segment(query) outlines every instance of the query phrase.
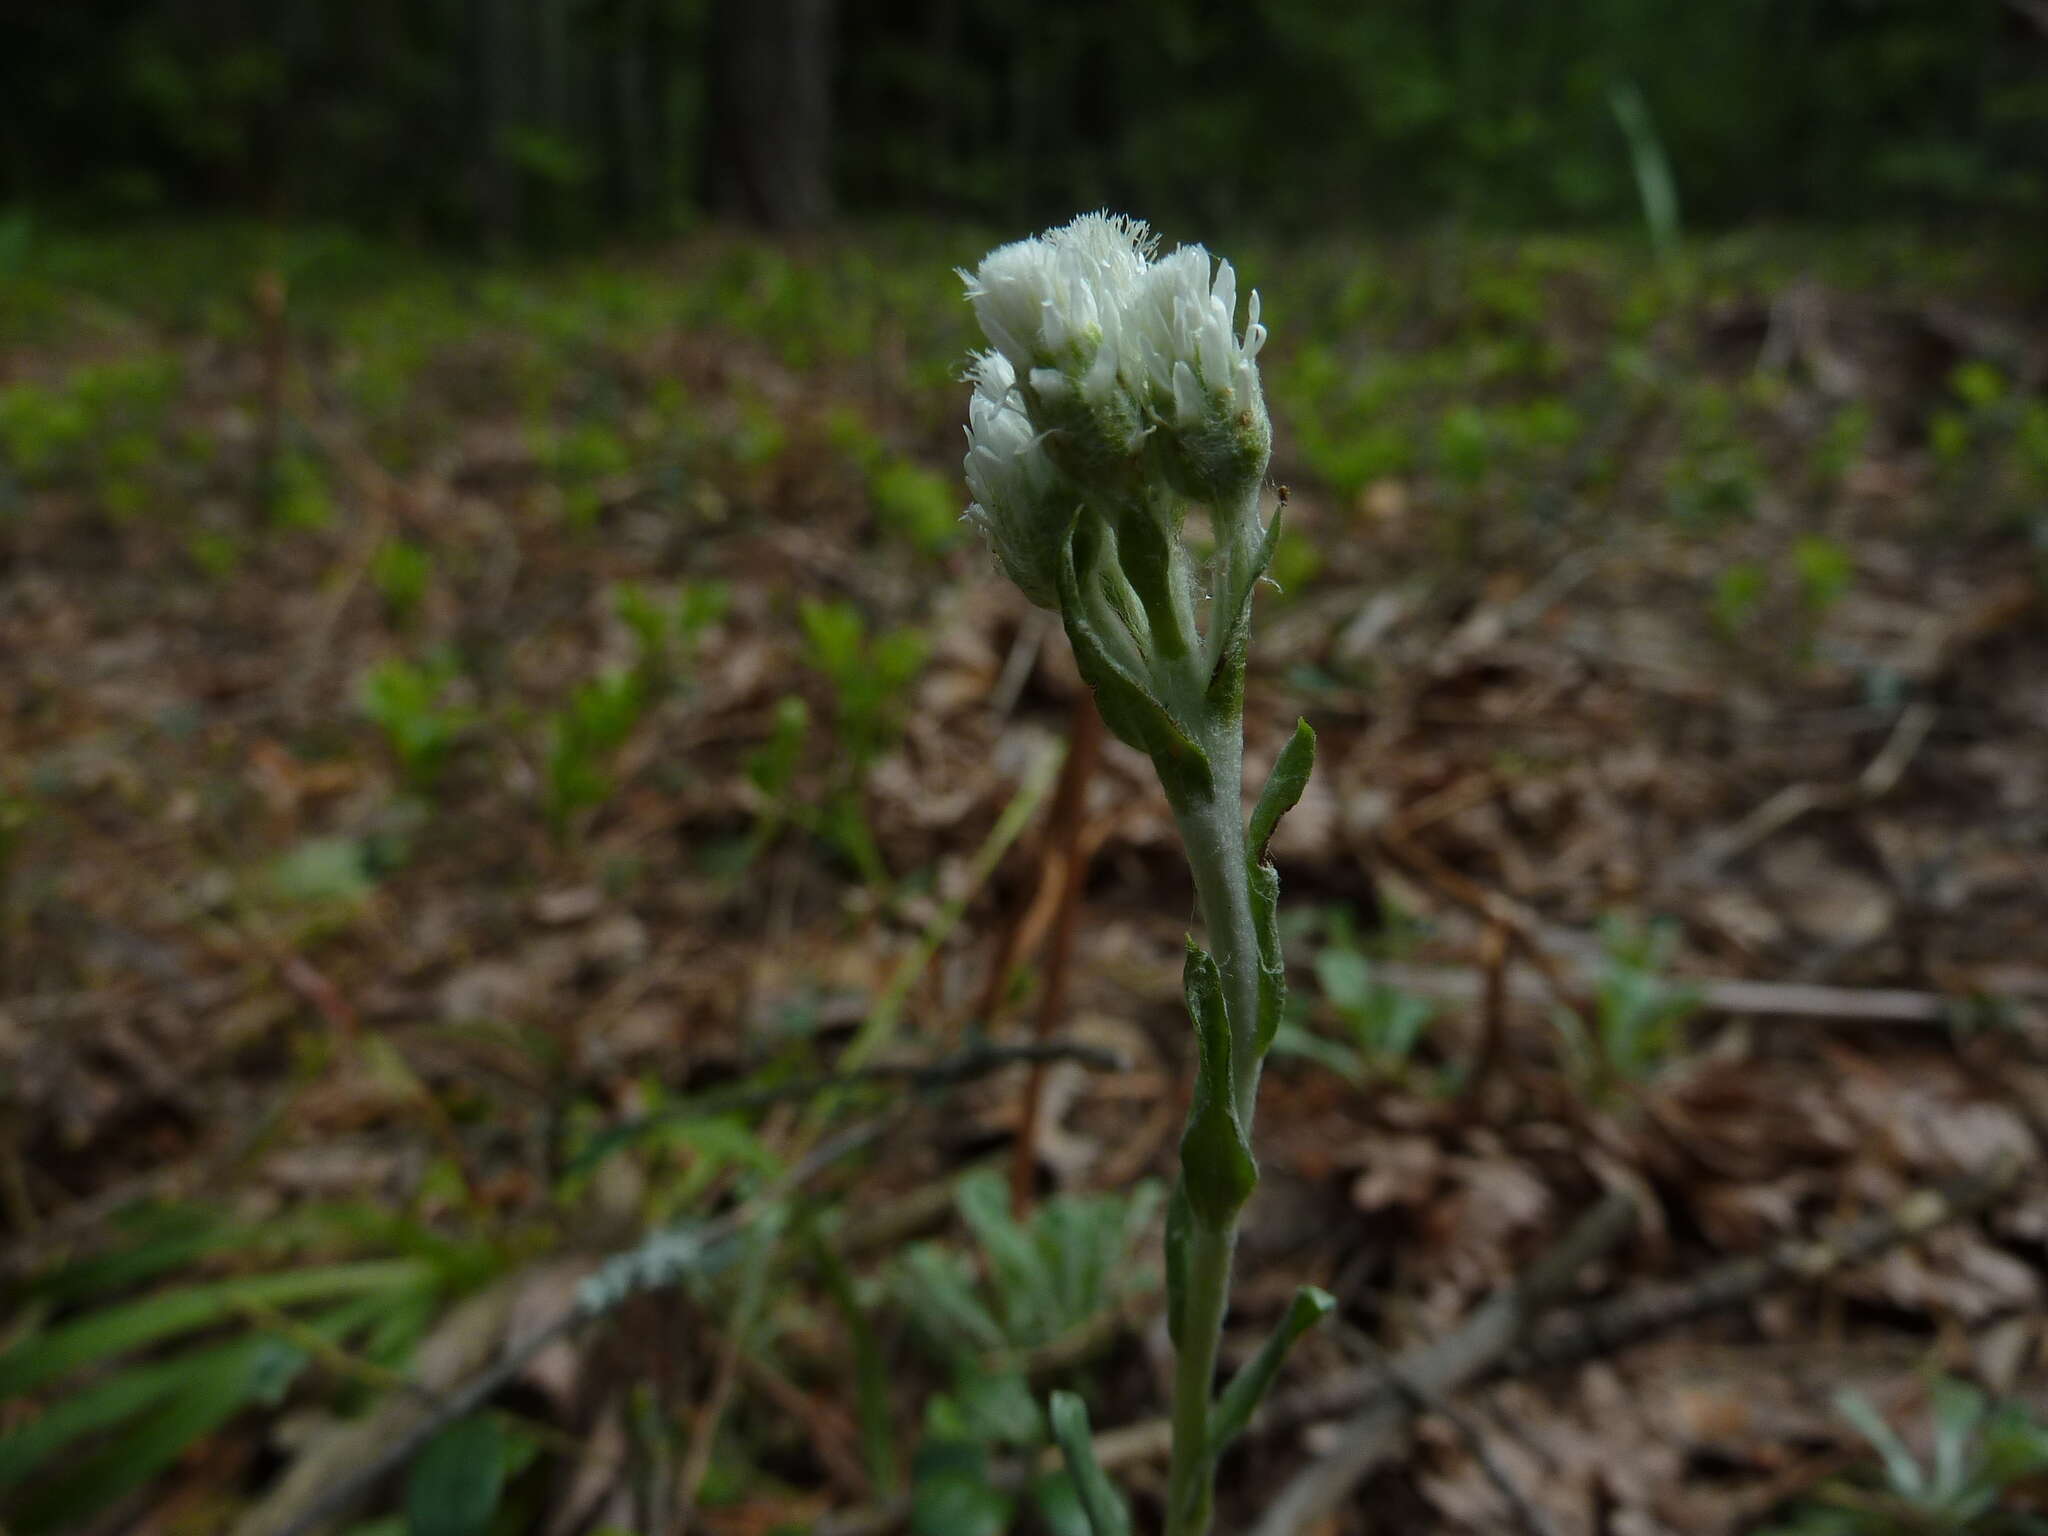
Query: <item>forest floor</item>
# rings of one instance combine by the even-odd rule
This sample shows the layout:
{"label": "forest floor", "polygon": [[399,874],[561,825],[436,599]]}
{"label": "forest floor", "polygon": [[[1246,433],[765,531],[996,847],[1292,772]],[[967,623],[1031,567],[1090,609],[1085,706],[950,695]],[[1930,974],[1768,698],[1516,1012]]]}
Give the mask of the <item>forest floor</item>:
{"label": "forest floor", "polygon": [[[1156,1217],[1192,1070],[1177,973],[1193,897],[1149,764],[1114,742],[1054,793],[1081,694],[1060,632],[1007,586],[958,518],[969,233],[896,230],[791,249],[714,236],[596,259],[468,266],[321,235],[207,228],[30,242],[0,276],[0,1529],[279,1536],[329,1508],[355,1533],[1073,1531],[1071,1495],[1036,1470],[1046,1389],[1076,1388],[1150,1530],[1165,1366]],[[1996,1531],[2048,1513],[2048,623],[2048,295],[2019,260],[1887,234],[1705,239],[1661,265],[1628,241],[1439,239],[1243,253],[1274,337],[1265,359],[1289,529],[1256,619],[1247,718],[1254,775],[1306,715],[1322,741],[1315,780],[1276,840],[1294,997],[1264,1089],[1226,1362],[1245,1359],[1305,1281],[1339,1308],[1290,1358],[1271,1412],[1223,1464],[1219,1529],[1236,1533],[1351,1454],[1302,1536],[1397,1531],[1606,1533]],[[1487,1341],[1459,1329],[1515,1286],[1550,1310]],[[1053,1036],[1028,1129],[1019,1041]],[[1540,1264],[1594,1210],[1604,1222],[1559,1278]],[[1062,871],[1078,858],[1071,959],[1058,966]],[[470,1405],[452,1394],[557,1320]],[[1020,1136],[1031,1215],[1011,1215]]]}

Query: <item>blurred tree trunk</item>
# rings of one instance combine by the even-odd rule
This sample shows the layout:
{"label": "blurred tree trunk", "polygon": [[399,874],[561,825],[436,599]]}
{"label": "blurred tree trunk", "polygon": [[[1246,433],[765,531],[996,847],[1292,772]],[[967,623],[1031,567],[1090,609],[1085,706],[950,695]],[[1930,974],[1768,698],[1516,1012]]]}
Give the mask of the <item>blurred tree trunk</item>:
{"label": "blurred tree trunk", "polygon": [[706,194],[711,209],[779,230],[815,227],[832,213],[830,170],[834,0],[714,0],[709,57]]}
{"label": "blurred tree trunk", "polygon": [[471,0],[471,27],[477,45],[481,103],[478,165],[481,177],[480,200],[483,225],[490,235],[500,240],[512,239],[521,227],[523,210],[519,177],[505,150],[506,133],[523,116],[525,91],[521,40],[524,6],[490,0]]}

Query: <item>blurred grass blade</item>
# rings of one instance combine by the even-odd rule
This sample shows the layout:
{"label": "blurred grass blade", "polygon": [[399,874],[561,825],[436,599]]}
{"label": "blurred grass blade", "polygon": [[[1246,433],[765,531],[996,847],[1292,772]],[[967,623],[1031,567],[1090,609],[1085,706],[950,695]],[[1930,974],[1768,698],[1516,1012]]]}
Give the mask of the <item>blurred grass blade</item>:
{"label": "blurred grass blade", "polygon": [[851,1271],[831,1243],[814,1235],[812,1247],[817,1267],[846,1324],[853,1348],[856,1397],[855,1406],[864,1460],[876,1497],[891,1498],[897,1490],[898,1456],[890,1407],[886,1366],[866,1310],[861,1306]]}
{"label": "blurred grass blade", "polygon": [[1061,1448],[1082,1505],[1095,1536],[1130,1536],[1131,1522],[1124,1500],[1102,1469],[1095,1456],[1087,1410],[1082,1400],[1072,1392],[1056,1391],[1051,1395],[1049,1409],[1054,1438]]}
{"label": "blurred grass blade", "polygon": [[1614,82],[1609,91],[1610,106],[1626,140],[1646,227],[1659,260],[1670,260],[1677,252],[1680,216],[1676,188],[1669,161],[1642,92],[1633,81]]}
{"label": "blurred grass blade", "polygon": [[10,1529],[22,1536],[73,1529],[97,1511],[146,1484],[178,1460],[190,1446],[216,1430],[245,1405],[274,1396],[304,1362],[303,1354],[272,1339],[254,1337],[173,1362],[178,1368],[175,1389],[97,1451],[38,1488],[9,1513]]}
{"label": "blurred grass blade", "polygon": [[417,1290],[432,1283],[432,1267],[419,1260],[389,1260],[339,1265],[190,1286],[104,1310],[27,1340],[0,1356],[0,1398],[26,1393],[71,1371],[157,1341],[238,1317],[245,1302],[282,1308],[307,1301],[367,1293]]}
{"label": "blurred grass blade", "polygon": [[144,1208],[116,1221],[134,1245],[60,1266],[28,1285],[27,1294],[59,1304],[75,1303],[89,1297],[134,1286],[211,1253],[241,1245],[254,1245],[262,1234],[227,1223],[220,1214],[191,1204]]}

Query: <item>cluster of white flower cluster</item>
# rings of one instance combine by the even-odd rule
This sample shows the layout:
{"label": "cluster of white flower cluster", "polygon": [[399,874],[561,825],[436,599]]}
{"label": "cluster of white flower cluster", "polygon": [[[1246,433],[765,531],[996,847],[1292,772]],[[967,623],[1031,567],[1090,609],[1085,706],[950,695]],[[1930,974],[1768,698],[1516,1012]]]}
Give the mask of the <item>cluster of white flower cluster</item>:
{"label": "cluster of white flower cluster", "polygon": [[1237,329],[1236,275],[1230,264],[1193,245],[1154,261],[1156,239],[1142,222],[1098,212],[1040,236],[996,248],[964,280],[978,319],[994,349],[974,357],[965,473],[975,500],[967,515],[983,530],[1006,572],[1034,603],[1057,609],[1058,560],[1077,508],[1088,503],[1101,510],[1142,501],[1157,484],[1211,507],[1220,524],[1240,522],[1255,499],[1270,455],[1271,431],[1255,359],[1265,339],[1256,290],[1249,295],[1243,331]]}

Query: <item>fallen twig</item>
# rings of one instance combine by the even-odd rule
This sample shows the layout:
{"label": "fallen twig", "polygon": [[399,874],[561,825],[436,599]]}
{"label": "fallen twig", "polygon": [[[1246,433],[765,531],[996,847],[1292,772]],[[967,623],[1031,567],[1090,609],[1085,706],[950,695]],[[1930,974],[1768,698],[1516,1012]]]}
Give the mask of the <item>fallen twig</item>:
{"label": "fallen twig", "polygon": [[[1678,977],[1707,1012],[1807,1019],[1829,1022],[1924,1026],[1945,1026],[1952,1015],[1953,1001],[1937,993],[1892,988],[1850,988],[1807,983],[1682,975]],[[1484,1000],[1486,977],[1471,970],[1389,963],[1380,972],[1391,985],[1448,1002],[1470,1005]],[[1541,1003],[1553,997],[1553,990],[1533,977],[1513,973],[1506,980],[1508,995],[1517,1003]]]}
{"label": "fallen twig", "polygon": [[[609,1314],[631,1297],[678,1283],[686,1274],[720,1263],[758,1214],[846,1156],[877,1139],[889,1123],[884,1119],[863,1123],[825,1139],[762,1195],[732,1213],[696,1224],[663,1230],[607,1261],[584,1281],[575,1300],[506,1348],[496,1362],[439,1396],[438,1406],[409,1425],[403,1433],[281,1519],[262,1528],[260,1536],[308,1536],[364,1499],[385,1478],[402,1467],[445,1427],[477,1410],[521,1375],[542,1351],[587,1323]],[[239,1536],[259,1536],[252,1529]]]}
{"label": "fallen twig", "polygon": [[1698,849],[1676,867],[1674,885],[1696,884],[1710,879],[1725,865],[1800,818],[1816,810],[1843,809],[1873,803],[1891,792],[1929,733],[1937,716],[1932,706],[1920,701],[1903,709],[1881,749],[1853,781],[1834,785],[1796,784],[1782,788],[1733,825],[1706,839]]}
{"label": "fallen twig", "polygon": [[1523,1490],[1487,1445],[1484,1434],[1466,1413],[1441,1392],[1405,1374],[1396,1362],[1382,1355],[1379,1367],[1414,1414],[1433,1414],[1449,1424],[1506,1505],[1523,1536],[1556,1536],[1554,1524]]}
{"label": "fallen twig", "polygon": [[1635,1220],[1635,1203],[1626,1195],[1612,1191],[1518,1281],[1493,1296],[1455,1331],[1425,1346],[1401,1352],[1390,1371],[1371,1372],[1375,1389],[1366,1407],[1343,1427],[1338,1449],[1298,1474],[1267,1507],[1252,1536],[1292,1536],[1329,1512],[1381,1461],[1410,1419],[1415,1397],[1442,1398],[1459,1390],[1490,1370],[1529,1328],[1538,1315],[1563,1297],[1585,1265],[1619,1243]]}
{"label": "fallen twig", "polygon": [[2009,1158],[1938,1188],[1915,1191],[1888,1211],[1835,1226],[1814,1239],[1790,1239],[1761,1254],[1729,1260],[1689,1280],[1641,1286],[1600,1305],[1552,1317],[1503,1361],[1500,1375],[1521,1374],[1601,1356],[1700,1317],[1744,1302],[1781,1283],[1810,1283],[1852,1267],[1947,1224],[1985,1211],[2014,1186],[2022,1167],[2018,1160]]}
{"label": "fallen twig", "polygon": [[[1600,1305],[1556,1315],[1535,1329],[1539,1273],[1485,1305],[1468,1323],[1444,1339],[1398,1357],[1397,1367],[1410,1380],[1428,1383],[1442,1395],[1466,1386],[1596,1358],[1690,1320],[1749,1300],[1776,1285],[1818,1280],[1986,1209],[2014,1185],[2020,1170],[2017,1160],[2006,1160],[1940,1189],[1915,1192],[1886,1213],[1837,1226],[1816,1239],[1787,1241],[1762,1254],[1731,1260],[1687,1281],[1641,1287]],[[1412,1414],[1401,1389],[1385,1371],[1367,1370],[1274,1401],[1255,1423],[1267,1427],[1356,1409],[1338,1450],[1299,1473],[1270,1506],[1252,1536],[1295,1536],[1327,1513],[1391,1454]],[[1565,1257],[1601,1216],[1603,1205],[1553,1252]],[[1558,1272],[1547,1258],[1538,1266],[1554,1280]]]}
{"label": "fallen twig", "polygon": [[665,1111],[621,1123],[596,1137],[578,1160],[580,1167],[607,1156],[657,1129],[689,1121],[767,1107],[779,1103],[815,1099],[820,1095],[867,1084],[900,1083],[915,1091],[934,1091],[972,1081],[1016,1065],[1069,1061],[1097,1071],[1119,1071],[1129,1066],[1123,1057],[1107,1047],[1083,1041],[1053,1039],[1011,1043],[981,1041],[947,1057],[927,1062],[880,1063],[849,1071],[816,1075],[786,1082],[702,1094]]}

